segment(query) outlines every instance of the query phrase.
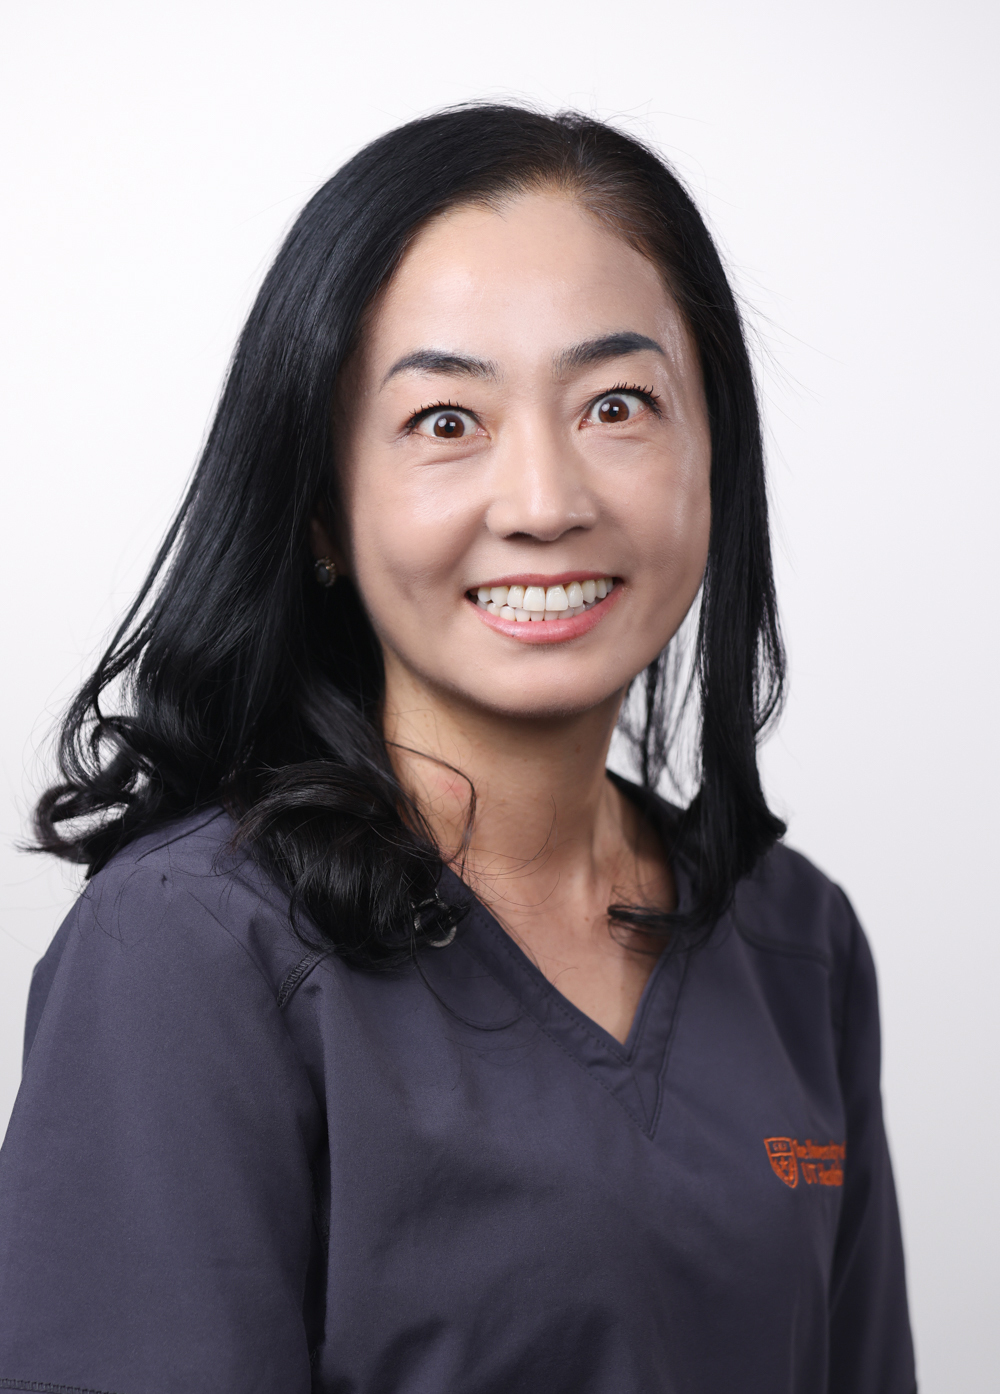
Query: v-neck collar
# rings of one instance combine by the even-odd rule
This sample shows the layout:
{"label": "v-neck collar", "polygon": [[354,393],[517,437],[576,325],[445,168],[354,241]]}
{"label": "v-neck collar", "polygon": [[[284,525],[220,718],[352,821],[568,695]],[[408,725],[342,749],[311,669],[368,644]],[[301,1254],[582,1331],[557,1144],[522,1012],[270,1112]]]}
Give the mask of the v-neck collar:
{"label": "v-neck collar", "polygon": [[[689,956],[684,950],[664,949],[642,991],[628,1036],[623,1044],[575,1005],[551,983],[479,900],[474,899],[459,931],[463,945],[557,1045],[607,1090],[647,1136],[652,1137],[658,1122],[663,1084]],[[661,799],[614,775],[614,783],[644,811],[664,836],[668,832],[671,810]],[[441,888],[446,898],[458,891],[468,901],[471,892],[450,869],[445,869]],[[680,909],[685,907],[690,897],[689,883],[682,868],[672,864]]]}

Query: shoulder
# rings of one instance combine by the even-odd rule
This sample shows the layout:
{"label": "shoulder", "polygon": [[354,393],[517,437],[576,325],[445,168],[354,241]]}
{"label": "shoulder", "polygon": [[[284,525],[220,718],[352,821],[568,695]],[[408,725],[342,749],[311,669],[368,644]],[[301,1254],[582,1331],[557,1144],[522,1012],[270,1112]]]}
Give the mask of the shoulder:
{"label": "shoulder", "polygon": [[[744,940],[763,951],[820,962],[831,969],[851,957],[864,937],[850,903],[842,889],[805,856],[782,843],[777,843],[759,860],[752,872],[737,883],[731,908],[718,927],[726,933],[733,926]],[[613,782],[651,817],[669,842],[683,813],[656,793],[643,789],[612,773]]]}
{"label": "shoulder", "polygon": [[[845,891],[805,856],[782,843],[777,843],[759,860],[752,872],[737,883],[731,909],[720,921],[719,930],[724,934],[734,927],[742,939],[760,950],[790,958],[817,961],[830,970],[849,970],[858,956],[869,956],[866,940]],[[655,792],[642,788],[610,771],[612,782],[651,818],[669,844],[683,813]]]}
{"label": "shoulder", "polygon": [[193,879],[203,882],[227,878],[243,861],[232,850],[235,822],[221,807],[212,807],[162,825],[132,840],[116,853],[88,883],[83,897],[98,900],[112,889],[136,879],[151,883],[158,879],[161,884]]}
{"label": "shoulder", "polygon": [[815,959],[832,970],[846,965],[856,952],[858,940],[863,937],[854,911],[842,889],[802,854],[780,843],[762,858],[752,873],[738,884],[731,914],[739,935],[755,947],[782,955]]}
{"label": "shoulder", "polygon": [[235,959],[248,961],[278,996],[283,981],[308,952],[290,922],[288,897],[248,855],[233,850],[234,821],[221,809],[211,809],[162,827],[131,842],[112,858],[88,883],[35,974],[45,985],[67,952],[139,965],[147,972],[159,959],[165,963],[183,959],[189,972]]}
{"label": "shoulder", "polygon": [[739,883],[729,915],[725,918],[756,963],[756,972],[772,1000],[785,1003],[783,1010],[800,1011],[805,1002],[816,1004],[808,984],[815,986],[817,971],[822,975],[823,992],[839,1056],[844,1039],[848,1036],[859,1046],[862,1073],[878,1084],[879,1022],[877,976],[868,940],[844,891],[803,855],[779,843],[758,863],[753,872]]}

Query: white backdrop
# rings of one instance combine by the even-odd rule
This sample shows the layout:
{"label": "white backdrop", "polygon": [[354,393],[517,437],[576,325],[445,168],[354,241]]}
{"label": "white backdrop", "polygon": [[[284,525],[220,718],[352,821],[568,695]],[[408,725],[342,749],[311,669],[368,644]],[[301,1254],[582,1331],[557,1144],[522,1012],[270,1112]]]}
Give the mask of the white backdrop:
{"label": "white backdrop", "polygon": [[998,919],[994,886],[996,722],[997,333],[997,7],[988,0],[824,0],[706,0],[613,7],[516,0],[492,8],[438,0],[365,6],[317,0],[172,0],[172,4],[7,2],[0,43],[4,212],[0,221],[3,650],[0,953],[0,1128],[16,1093],[22,1011],[30,972],[74,895],[74,876],[17,850],[55,716],[140,579],[193,463],[236,332],[279,236],[309,193],[361,144],[388,127],[439,105],[487,95],[582,107],[656,141],[687,180],[718,235],[758,334],[769,430],[780,592],[791,659],[791,695],[784,724],[763,755],[768,788],[794,843],[847,887],[871,936],[882,982],[887,1110],[902,1206],[924,1394],[993,1392],[1000,1361],[1000,1296]]}

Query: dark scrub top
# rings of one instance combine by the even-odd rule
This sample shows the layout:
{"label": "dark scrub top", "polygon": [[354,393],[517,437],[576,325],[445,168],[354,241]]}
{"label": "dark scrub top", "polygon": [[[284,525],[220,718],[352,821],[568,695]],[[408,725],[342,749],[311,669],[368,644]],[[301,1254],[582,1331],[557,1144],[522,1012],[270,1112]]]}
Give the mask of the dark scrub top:
{"label": "dark scrub top", "polygon": [[897,1213],[880,1109],[878,1013],[872,959],[846,897],[800,856],[779,846],[740,887],[735,905],[700,951],[663,957],[652,974],[624,1046],[560,996],[483,907],[474,905],[453,943],[391,977],[361,972],[308,952],[289,930],[286,899],[252,864],[230,859],[228,817],[208,813],[132,844],[90,883],[35,972],[23,1082],[0,1159],[0,1389],[115,1394],[904,1394],[915,1388]]}

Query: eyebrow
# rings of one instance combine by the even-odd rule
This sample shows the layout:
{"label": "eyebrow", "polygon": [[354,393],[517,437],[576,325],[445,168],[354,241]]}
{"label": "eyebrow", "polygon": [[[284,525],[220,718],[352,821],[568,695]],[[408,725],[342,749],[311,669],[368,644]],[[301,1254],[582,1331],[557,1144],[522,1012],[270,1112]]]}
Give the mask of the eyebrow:
{"label": "eyebrow", "polygon": [[[442,350],[420,349],[403,356],[393,364],[383,378],[382,387],[396,375],[409,371],[476,378],[482,380],[496,380],[501,376],[496,363]],[[666,358],[666,351],[656,340],[633,331],[621,331],[578,344],[558,355],[555,360],[558,371],[568,371],[643,351],[653,351]]]}
{"label": "eyebrow", "polygon": [[494,380],[500,376],[496,365],[490,362],[453,353],[431,349],[414,351],[397,360],[388,371],[383,379],[383,386],[394,376],[407,371],[417,371],[422,373],[455,375]]}
{"label": "eyebrow", "polygon": [[653,351],[666,358],[666,351],[656,340],[633,331],[621,331],[581,343],[567,350],[557,357],[557,367],[563,371],[584,367],[611,359],[643,351]]}

